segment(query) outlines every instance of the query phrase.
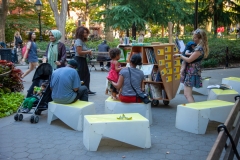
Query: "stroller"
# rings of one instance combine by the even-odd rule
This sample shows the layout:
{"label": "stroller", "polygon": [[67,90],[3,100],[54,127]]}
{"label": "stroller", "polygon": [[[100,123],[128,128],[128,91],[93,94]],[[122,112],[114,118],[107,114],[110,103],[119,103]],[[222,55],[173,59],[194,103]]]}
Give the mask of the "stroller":
{"label": "stroller", "polygon": [[[27,97],[25,98],[32,97],[35,85],[39,87],[42,83],[43,82],[49,82],[39,99],[34,102],[33,105],[32,109],[27,113],[25,114],[32,114],[30,121],[32,123],[38,123],[39,119],[38,115],[41,115],[41,112],[47,109],[48,107],[48,102],[52,101],[51,94],[50,85],[50,81],[53,69],[52,71],[52,69],[51,65],[47,63],[42,63],[36,70],[33,77],[32,84],[28,91]],[[19,108],[18,108],[17,112],[14,117],[15,120],[18,121],[22,121],[23,117],[22,111],[23,109],[23,102]]]}

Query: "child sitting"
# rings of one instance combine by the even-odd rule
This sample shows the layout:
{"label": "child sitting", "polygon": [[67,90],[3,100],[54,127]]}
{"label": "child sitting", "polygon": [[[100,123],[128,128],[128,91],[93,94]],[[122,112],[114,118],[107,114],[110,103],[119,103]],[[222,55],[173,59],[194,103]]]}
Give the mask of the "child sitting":
{"label": "child sitting", "polygon": [[32,109],[33,105],[36,100],[39,100],[40,96],[41,96],[43,91],[45,91],[46,88],[48,84],[48,82],[44,82],[40,85],[42,86],[40,87],[35,86],[34,89],[33,94],[35,94],[31,97],[26,98],[23,103],[23,106],[22,113],[27,113]]}
{"label": "child sitting", "polygon": [[[194,49],[196,45],[193,41],[189,41],[191,42],[188,42],[185,49],[182,54],[184,56],[185,56],[189,57],[194,51]],[[182,60],[181,61],[182,65],[181,66],[180,72],[181,76],[181,82],[183,82],[185,77],[186,62]]]}
{"label": "child sitting", "polygon": [[[117,61],[120,59],[120,55],[121,53],[120,49],[116,48],[109,50],[109,54],[111,59],[111,64],[109,73],[107,77],[108,80],[117,83],[118,81],[119,75],[119,71],[123,68],[119,65],[121,64]],[[114,100],[118,99],[117,96],[118,92],[116,88],[111,84],[110,87],[111,91],[111,95]]]}

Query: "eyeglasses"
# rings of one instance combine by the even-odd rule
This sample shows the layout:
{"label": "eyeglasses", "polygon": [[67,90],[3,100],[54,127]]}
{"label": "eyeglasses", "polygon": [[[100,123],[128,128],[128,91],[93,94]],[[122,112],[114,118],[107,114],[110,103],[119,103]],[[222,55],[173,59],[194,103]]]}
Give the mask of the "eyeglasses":
{"label": "eyeglasses", "polygon": [[49,35],[49,37],[55,37],[53,35]]}

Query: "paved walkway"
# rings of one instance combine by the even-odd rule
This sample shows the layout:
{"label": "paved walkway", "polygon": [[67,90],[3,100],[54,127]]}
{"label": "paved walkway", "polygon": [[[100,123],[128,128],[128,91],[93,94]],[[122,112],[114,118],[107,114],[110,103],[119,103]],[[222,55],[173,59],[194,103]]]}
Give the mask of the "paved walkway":
{"label": "paved walkway", "polygon": [[[175,128],[176,106],[179,104],[186,103],[185,97],[181,94],[175,97],[170,103],[169,106],[164,106],[161,101],[159,107],[152,107],[153,119],[153,123],[151,126],[151,131],[152,147],[149,149],[142,149],[114,140],[106,138],[102,139],[97,152],[93,152],[87,151],[83,144],[83,132],[74,131],[59,120],[54,121],[51,125],[47,124],[47,112],[43,112],[41,116],[38,124],[31,124],[29,121],[29,115],[25,116],[23,122],[15,122],[12,116],[0,119],[0,160],[11,160],[15,159],[20,160],[36,159],[57,160],[79,159],[84,160],[103,160],[107,159],[112,160],[123,160],[121,159],[134,160],[146,159],[153,160],[162,160],[166,159],[175,160],[205,160],[216,138],[217,134],[216,128],[219,123],[211,122],[208,127],[205,135],[198,135],[182,131]],[[105,77],[107,76],[107,72],[103,72],[98,69],[98,71],[91,71],[91,90],[98,93],[94,96],[90,96],[89,100],[95,103],[96,110],[97,114],[104,114],[104,101],[107,97],[105,94]],[[212,77],[210,84],[216,84],[221,83],[221,78],[225,77],[234,76],[240,77],[240,69],[215,70],[203,71],[203,76],[208,76]],[[26,81],[24,84],[25,88],[24,92],[26,95],[26,91],[31,84],[31,80],[33,72],[24,79]],[[195,95],[194,97],[196,101],[203,101],[207,99],[207,96]],[[25,66],[18,66],[24,71],[28,68]]]}

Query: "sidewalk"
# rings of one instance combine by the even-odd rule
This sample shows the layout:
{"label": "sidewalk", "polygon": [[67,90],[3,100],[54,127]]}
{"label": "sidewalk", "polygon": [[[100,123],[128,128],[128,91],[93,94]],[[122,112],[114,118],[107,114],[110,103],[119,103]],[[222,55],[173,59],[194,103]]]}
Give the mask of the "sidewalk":
{"label": "sidewalk", "polygon": [[[31,124],[28,117],[24,115],[24,118],[22,122],[15,122],[12,116],[0,119],[0,159],[3,160],[15,159],[20,160],[34,159],[57,160],[70,160],[74,159],[79,160],[103,160],[107,159],[112,160],[120,160],[124,159],[129,160],[162,160],[166,159],[173,160],[205,160],[216,138],[217,134],[216,126],[217,127],[219,123],[215,122],[210,122],[205,135],[198,135],[182,131],[175,128],[176,107],[178,104],[187,103],[187,102],[183,94],[179,94],[170,102],[169,106],[164,106],[161,101],[159,107],[152,107],[153,123],[150,128],[151,134],[152,145],[150,149],[143,149],[133,146],[114,140],[106,138],[102,139],[97,152],[93,152],[87,151],[83,144],[83,132],[74,131],[62,122],[59,120],[54,121],[51,125],[47,124],[47,112],[45,111],[40,117],[39,123],[35,124]],[[104,94],[105,92],[105,77],[107,76],[107,72],[100,71],[100,67],[96,65],[98,70],[91,70],[91,90],[97,92],[97,94],[89,97],[89,100],[95,103],[96,110],[97,114],[104,114],[104,103],[108,96]],[[222,78],[231,76],[240,77],[240,68],[233,68],[235,69],[217,70],[213,70],[203,71],[202,75],[205,77],[212,77],[209,84],[220,84]],[[27,90],[31,84],[31,79],[34,73],[34,71],[24,79],[24,94],[26,95]],[[207,96],[199,95],[194,95],[195,101],[203,101],[207,99]],[[18,66],[21,70],[26,71],[27,66]],[[240,144],[238,148],[240,151]]]}

